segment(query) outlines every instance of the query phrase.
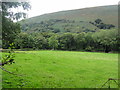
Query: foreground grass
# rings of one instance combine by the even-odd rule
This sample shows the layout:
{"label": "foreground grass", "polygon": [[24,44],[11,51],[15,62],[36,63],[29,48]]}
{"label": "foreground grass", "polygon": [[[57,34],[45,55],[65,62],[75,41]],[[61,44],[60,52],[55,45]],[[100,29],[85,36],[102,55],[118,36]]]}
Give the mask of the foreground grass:
{"label": "foreground grass", "polygon": [[[17,76],[10,74],[7,73],[3,71],[3,87],[6,88],[100,88],[102,84],[104,84],[107,80],[109,78],[118,78],[118,56],[117,54],[107,53],[101,53],[87,52],[83,52],[63,51],[18,51],[20,52],[16,52],[15,62],[17,62],[14,64],[5,66],[6,69],[17,74],[21,74],[24,76]],[[111,87],[116,87],[118,86],[111,82]],[[104,86],[107,87],[109,86]]]}

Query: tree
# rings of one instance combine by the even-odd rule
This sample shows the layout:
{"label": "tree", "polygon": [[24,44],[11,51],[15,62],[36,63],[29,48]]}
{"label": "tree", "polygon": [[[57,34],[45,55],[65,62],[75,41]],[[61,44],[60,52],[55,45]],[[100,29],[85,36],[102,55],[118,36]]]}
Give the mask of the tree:
{"label": "tree", "polygon": [[3,48],[8,48],[9,46],[9,44],[13,43],[13,42],[16,37],[19,32],[20,34],[20,25],[17,23],[13,23],[11,20],[4,17],[2,20],[3,20],[2,27],[2,41],[3,45],[2,43],[3,47],[2,45]]}
{"label": "tree", "polygon": [[[97,19],[96,18],[95,23],[94,25],[98,27],[100,29],[110,29],[116,27],[114,26],[116,25],[108,24],[103,23],[101,19]],[[90,23],[92,24],[91,21]]]}
{"label": "tree", "polygon": [[0,10],[2,13],[2,37],[3,35],[2,39],[3,45],[2,43],[3,47],[4,48],[8,48],[10,43],[12,43],[17,35],[18,35],[18,32],[19,34],[21,30],[20,29],[20,25],[17,23],[13,22],[13,20],[19,20],[21,18],[25,18],[26,17],[26,13],[22,12],[20,12],[14,13],[16,12],[12,11],[13,8],[17,8],[22,7],[24,11],[25,10],[29,10],[30,8],[30,4],[26,2],[2,2],[2,10]]}
{"label": "tree", "polygon": [[96,19],[95,22],[97,24],[99,24],[103,21],[100,19]]}
{"label": "tree", "polygon": [[84,47],[86,43],[85,37],[85,33],[84,32],[79,34],[78,34],[74,36],[75,43],[76,49],[77,50],[85,49],[84,48]]}
{"label": "tree", "polygon": [[58,37],[59,49],[66,50],[71,50],[75,49],[75,43],[74,36],[70,33],[66,33]]}
{"label": "tree", "polygon": [[0,66],[4,66],[6,64],[10,64],[14,63],[14,58],[15,56],[13,48],[14,48],[14,44],[13,43],[9,45],[12,46],[8,48],[10,49],[8,53],[8,54],[3,57],[1,61],[3,63],[0,63]]}
{"label": "tree", "polygon": [[34,39],[33,46],[34,49],[44,49],[44,48],[46,45],[46,41],[45,36],[44,38],[41,34],[40,36],[37,36],[32,39]]}
{"label": "tree", "polygon": [[24,48],[29,48],[30,46],[30,44],[29,44],[31,37],[30,39],[29,34],[25,33],[22,33],[18,34],[16,39],[14,41],[16,49],[17,48],[23,49]]}
{"label": "tree", "polygon": [[108,53],[109,51],[116,50],[117,46],[117,30],[113,30],[115,29],[111,30],[107,31],[109,30],[101,30],[93,34],[93,39],[95,43],[98,43],[96,44],[99,49],[103,49],[104,52]]}
{"label": "tree", "polygon": [[52,36],[48,39],[49,46],[54,50],[58,48],[58,43],[57,36],[54,35]]}
{"label": "tree", "polygon": [[22,7],[24,11],[25,10],[29,10],[31,7],[29,3],[30,2],[2,2],[2,17],[10,18],[12,20],[17,20],[21,18],[26,18],[27,14],[25,13],[23,12],[25,11],[21,12],[17,12],[17,13],[12,10],[14,8],[18,8]]}
{"label": "tree", "polygon": [[[2,12],[2,37],[3,35],[2,39],[3,45],[2,43],[3,47],[3,48],[7,48],[10,47],[11,49],[11,42],[12,44],[14,40],[18,33],[20,33],[20,25],[18,23],[14,23],[13,20],[19,20],[20,18],[24,18],[26,17],[26,13],[22,12],[13,13],[15,12],[11,10],[14,8],[24,7],[22,8],[25,10],[29,10],[30,8],[30,4],[27,2],[2,2],[2,8],[0,8],[0,12]],[[11,59],[12,61],[14,60],[10,57],[11,53],[10,53],[9,57],[5,58],[8,60],[7,62],[11,62],[12,64]],[[6,61],[5,59],[2,63],[1,65],[3,65],[3,63],[8,64],[4,62],[6,62]],[[4,59],[4,57],[2,58]]]}

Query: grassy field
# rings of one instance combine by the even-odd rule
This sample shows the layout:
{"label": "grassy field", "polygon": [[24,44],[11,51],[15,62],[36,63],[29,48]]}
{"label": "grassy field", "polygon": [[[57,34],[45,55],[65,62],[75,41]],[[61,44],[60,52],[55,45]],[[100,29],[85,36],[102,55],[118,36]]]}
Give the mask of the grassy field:
{"label": "grassy field", "polygon": [[[15,61],[16,63],[14,64],[5,66],[5,69],[20,75],[22,74],[24,76],[16,76],[3,71],[3,87],[6,88],[99,88],[106,82],[108,78],[118,78],[118,54],[108,53],[101,53],[89,52],[61,51],[19,51],[17,52],[16,53]],[[117,85],[112,82],[111,83],[111,87],[117,87]],[[108,86],[109,85],[105,86],[107,88]]]}

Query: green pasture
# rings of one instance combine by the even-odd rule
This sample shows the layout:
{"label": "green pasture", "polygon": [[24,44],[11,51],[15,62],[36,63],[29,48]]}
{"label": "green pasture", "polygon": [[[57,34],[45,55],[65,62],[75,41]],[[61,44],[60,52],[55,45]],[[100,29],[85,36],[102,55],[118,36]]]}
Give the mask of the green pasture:
{"label": "green pasture", "polygon": [[[118,54],[108,53],[85,52],[72,51],[16,51],[15,56],[15,63],[11,65],[5,65],[4,67],[5,69],[19,75],[13,75],[3,71],[3,83],[2,81],[3,88],[100,88],[108,79],[109,78],[118,78]],[[112,88],[116,88],[118,86],[113,82],[111,80],[111,84],[110,82]],[[108,83],[107,85],[103,88],[108,88]],[[3,53],[3,57],[5,54],[7,53]],[[21,75],[23,76],[18,76]]]}

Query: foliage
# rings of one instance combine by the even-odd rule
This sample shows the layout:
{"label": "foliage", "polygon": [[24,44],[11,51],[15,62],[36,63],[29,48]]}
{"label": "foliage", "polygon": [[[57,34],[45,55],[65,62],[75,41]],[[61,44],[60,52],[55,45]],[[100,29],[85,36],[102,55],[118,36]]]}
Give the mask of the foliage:
{"label": "foliage", "polygon": [[97,24],[99,24],[103,21],[100,19],[96,19],[95,22]]}
{"label": "foliage", "polygon": [[94,25],[100,29],[110,29],[115,27],[115,25],[111,24],[107,24],[103,23],[101,19],[97,19],[93,22],[89,22]]}
{"label": "foliage", "polygon": [[53,35],[55,36],[51,36],[48,40],[49,46],[52,47],[53,51],[54,50],[58,48],[58,43],[57,36]]}
{"label": "foliage", "polygon": [[25,18],[26,17],[26,13],[22,12],[18,12],[16,13],[11,9],[15,8],[19,8],[22,7],[24,11],[25,10],[29,10],[31,7],[29,3],[27,2],[2,2],[2,16],[5,17],[9,18],[13,20],[17,20],[21,18]]}
{"label": "foliage", "polygon": [[14,40],[18,34],[19,32],[20,34],[21,29],[19,24],[17,23],[15,23],[11,20],[17,20],[21,18],[25,18],[26,16],[27,15],[23,12],[17,12],[17,13],[12,10],[14,7],[14,9],[17,8],[21,7],[25,10],[28,10],[30,7],[29,3],[25,2],[2,2],[2,10],[1,8],[2,12],[1,10],[2,14],[2,37],[3,35],[2,39],[3,45],[2,43],[3,47],[1,48],[8,48],[10,43],[13,43]]}
{"label": "foliage", "polygon": [[4,17],[3,19],[2,28],[2,41],[3,45],[2,43],[3,47],[2,45],[3,48],[8,48],[10,43],[12,43],[16,37],[19,32],[20,34],[20,25],[17,23],[13,23],[13,21],[11,21],[11,20]]}
{"label": "foliage", "polygon": [[75,45],[75,47],[78,49],[76,50],[80,50],[84,49],[84,47],[86,43],[85,34],[87,33],[82,33],[74,35]]}
{"label": "foliage", "polygon": [[73,22],[73,20],[59,19],[49,19],[51,20],[42,21],[38,23],[29,23],[21,24],[22,26],[21,28],[23,32],[29,32],[27,33],[36,32],[40,33],[42,32],[46,32],[61,33],[65,33],[69,32],[74,33],[89,32],[95,32],[100,29],[108,29],[115,28],[115,26],[116,25],[101,23],[96,20],[101,20],[101,22],[103,21],[101,19],[97,19],[93,22],[89,22],[89,23],[85,21],[79,22],[81,21],[77,21],[77,20]]}
{"label": "foliage", "polygon": [[19,49],[19,48],[23,49],[25,48],[40,49],[38,50],[42,49],[65,50],[78,50],[76,51],[80,50],[83,51],[81,50],[88,51],[100,51],[107,52],[107,53],[111,51],[118,51],[118,45],[117,41],[118,43],[117,37],[118,39],[117,30],[113,29],[109,30],[100,30],[96,32],[92,33],[93,32],[85,33],[85,32],[74,34],[76,33],[66,33],[62,34],[50,33],[31,33],[33,34],[27,33],[20,33],[16,39],[15,38],[14,44],[15,42],[15,47]]}
{"label": "foliage", "polygon": [[93,49],[94,48],[89,46],[85,48],[85,51],[92,51]]}
{"label": "foliage", "polygon": [[38,34],[34,35],[36,34],[21,33],[19,34],[18,34],[17,38],[14,40],[16,48],[22,48],[20,49],[27,48],[40,49],[44,49],[44,48],[46,45],[46,41],[45,36],[44,38],[42,34]]}
{"label": "foliage", "polygon": [[15,48],[13,43],[11,44],[10,45],[9,50],[7,55],[6,53],[6,55],[2,57],[2,62],[1,60],[0,66],[5,66],[3,65],[9,64],[16,63],[14,62],[15,54],[13,49]]}
{"label": "foliage", "polygon": [[74,38],[72,34],[70,33],[66,33],[58,37],[58,40],[59,46],[58,46],[61,51],[61,49],[64,50],[73,50],[74,48],[75,43],[74,42]]}
{"label": "foliage", "polygon": [[[97,32],[94,34],[93,35],[94,41],[100,45],[101,47],[102,45],[102,47],[105,52],[114,51],[118,51],[118,47],[117,44],[118,40],[117,39],[118,35],[118,31],[116,30],[112,30],[108,31],[104,30],[100,30],[102,31]],[[97,45],[97,47],[98,47],[98,46]]]}

